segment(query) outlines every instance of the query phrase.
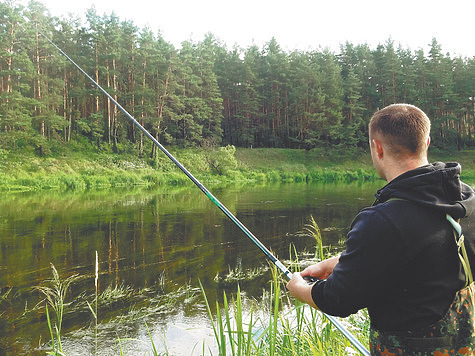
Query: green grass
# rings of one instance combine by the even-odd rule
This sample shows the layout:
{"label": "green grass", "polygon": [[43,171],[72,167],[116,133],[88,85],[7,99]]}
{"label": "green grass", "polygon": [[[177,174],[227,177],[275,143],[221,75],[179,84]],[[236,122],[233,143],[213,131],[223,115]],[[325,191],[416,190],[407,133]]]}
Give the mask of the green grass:
{"label": "green grass", "polygon": [[[18,192],[27,191],[53,190],[58,191],[72,190],[76,191],[110,189],[137,186],[152,187],[160,185],[181,185],[192,184],[186,175],[182,172],[164,155],[160,153],[157,161],[142,160],[130,154],[94,153],[88,155],[75,152],[71,152],[65,156],[38,158],[34,154],[18,153],[3,154],[4,159],[0,164],[0,191]],[[172,152],[186,168],[201,181],[207,184],[238,182],[264,183],[269,182],[350,181],[358,179],[372,180],[376,177],[370,166],[366,168],[359,167],[354,169],[346,166],[333,167],[329,165],[319,166],[307,160],[304,151],[288,150],[238,150],[236,154],[238,164],[222,174],[216,174],[206,163],[205,153],[195,149],[183,149]],[[256,151],[255,162],[248,160]],[[267,158],[267,154],[270,158],[267,165],[262,164]],[[285,161],[279,159],[283,152]]]}
{"label": "green grass", "polygon": [[[326,317],[321,313],[307,305],[297,302],[291,302],[281,288],[281,282],[276,269],[273,267],[273,275],[270,293],[264,296],[259,306],[268,305],[268,309],[258,315],[253,309],[245,311],[241,299],[241,292],[238,285],[236,297],[229,302],[225,291],[223,295],[223,304],[215,303],[216,316],[212,313],[212,308],[207,299],[205,290],[200,283],[209,318],[212,323],[215,340],[215,347],[220,355],[230,355],[234,356],[251,355],[345,355],[351,353],[357,354],[355,348],[334,328]],[[360,341],[367,344],[367,338],[349,323],[350,332],[357,335]],[[363,322],[360,317],[354,316],[354,322],[366,332],[368,322]]]}
{"label": "green grass", "polygon": [[326,151],[319,149],[306,150],[284,149],[280,149],[276,148],[272,149],[265,148],[251,149],[243,149],[241,148],[236,150],[236,156],[239,162],[255,169],[260,170],[272,170],[293,171],[303,172],[320,169],[330,169],[334,168],[339,169],[344,168],[352,171],[361,168],[371,168],[372,163],[368,152],[362,150],[350,153],[346,151]]}
{"label": "green grass", "polygon": [[[163,153],[158,152],[156,159],[139,158],[133,147],[118,154],[107,151],[98,151],[85,147],[75,150],[66,145],[54,150],[48,157],[39,157],[33,152],[24,152],[0,150],[0,191],[9,192],[52,190],[59,191],[74,190],[78,191],[111,189],[136,186],[151,187],[162,185],[192,185],[191,181]],[[251,183],[286,182],[331,182],[372,181],[379,178],[373,169],[369,153],[364,151],[326,151],[321,149],[305,150],[281,149],[236,149],[235,156],[236,161],[220,174],[216,173],[208,163],[210,152],[198,148],[182,149],[171,147],[170,152],[194,175],[204,184]],[[430,153],[430,161],[459,161],[463,166],[462,179],[475,180],[475,152],[466,150],[452,153]]]}

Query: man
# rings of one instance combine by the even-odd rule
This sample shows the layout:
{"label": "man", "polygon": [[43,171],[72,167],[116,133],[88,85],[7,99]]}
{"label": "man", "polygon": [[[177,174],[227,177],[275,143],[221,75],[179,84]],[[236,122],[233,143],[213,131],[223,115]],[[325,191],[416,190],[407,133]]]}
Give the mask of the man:
{"label": "man", "polygon": [[[345,250],[341,255],[308,267],[300,273],[294,273],[287,287],[293,296],[330,315],[345,317],[367,307],[371,322],[370,347],[372,355],[432,355],[475,354],[474,306],[475,300],[475,286],[471,276],[470,266],[475,269],[475,195],[474,190],[459,180],[461,168],[458,163],[429,163],[427,157],[429,143],[430,121],[420,109],[408,104],[394,104],[377,111],[369,122],[369,141],[373,164],[377,173],[389,183],[377,192],[374,206],[362,210],[355,218],[348,233]],[[459,250],[455,241],[458,237],[450,218],[460,221],[465,239]],[[309,285],[302,277],[319,278],[313,285]]]}

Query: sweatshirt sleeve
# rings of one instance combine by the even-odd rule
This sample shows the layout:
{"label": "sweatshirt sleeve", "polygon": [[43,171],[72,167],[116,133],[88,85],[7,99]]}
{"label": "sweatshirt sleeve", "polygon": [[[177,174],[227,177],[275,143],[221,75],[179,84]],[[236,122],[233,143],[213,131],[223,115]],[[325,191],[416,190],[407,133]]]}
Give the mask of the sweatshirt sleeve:
{"label": "sweatshirt sleeve", "polygon": [[360,309],[367,307],[374,300],[381,297],[384,293],[384,281],[392,275],[402,248],[402,243],[398,236],[398,230],[388,218],[373,208],[368,208],[359,213],[355,218],[347,237],[346,247],[332,273],[327,280],[317,281],[312,288],[312,298],[318,308],[328,314],[336,316],[345,317],[356,312]]}

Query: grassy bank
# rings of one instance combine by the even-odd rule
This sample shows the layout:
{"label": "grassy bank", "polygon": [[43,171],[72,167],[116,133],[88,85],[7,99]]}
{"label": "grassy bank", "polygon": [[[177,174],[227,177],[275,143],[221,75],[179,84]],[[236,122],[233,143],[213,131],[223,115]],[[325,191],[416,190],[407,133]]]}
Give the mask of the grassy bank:
{"label": "grassy bank", "polygon": [[[14,152],[0,149],[0,191],[63,190],[75,190],[108,189],[117,187],[138,186],[175,185],[192,184],[189,179],[160,151],[155,159],[139,158],[137,153],[126,149],[119,153],[92,151],[67,148],[54,151],[45,157],[40,157],[34,152]],[[346,152],[327,152],[317,149],[308,151],[285,149],[238,149],[227,152],[216,150],[170,148],[170,152],[195,176],[205,184],[243,182],[255,183],[276,182],[308,182],[361,181],[378,179],[372,166],[369,154],[363,151],[350,154]],[[464,168],[463,177],[475,180],[475,155],[473,151],[465,151],[452,154],[431,154],[431,161],[460,161]]]}
{"label": "grassy bank", "polygon": [[[370,172],[375,176],[369,151],[360,150],[355,152],[339,151],[335,150],[331,151],[327,151],[315,149],[309,151],[301,150],[273,149],[238,149],[236,152],[237,159],[244,164],[260,171],[273,170],[279,167],[284,171],[295,172],[308,172],[322,170],[345,172],[355,172],[359,170]],[[475,150],[463,150],[465,151],[443,152],[429,151],[429,161],[432,162],[440,161],[445,162],[457,161],[463,166],[462,177],[466,179],[475,179]]]}

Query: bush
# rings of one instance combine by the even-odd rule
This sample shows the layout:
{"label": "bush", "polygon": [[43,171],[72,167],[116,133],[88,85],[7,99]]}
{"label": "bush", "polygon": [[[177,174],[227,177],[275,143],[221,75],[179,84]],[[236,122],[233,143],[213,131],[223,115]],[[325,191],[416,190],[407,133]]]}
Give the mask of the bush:
{"label": "bush", "polygon": [[266,173],[266,180],[270,182],[280,182],[281,180],[281,175],[278,171],[272,170]]}
{"label": "bush", "polygon": [[236,150],[234,145],[230,145],[223,147],[219,147],[218,149],[208,150],[205,151],[205,158],[212,172],[219,175],[224,175],[227,171],[232,170],[237,168],[238,163],[235,157]]}

